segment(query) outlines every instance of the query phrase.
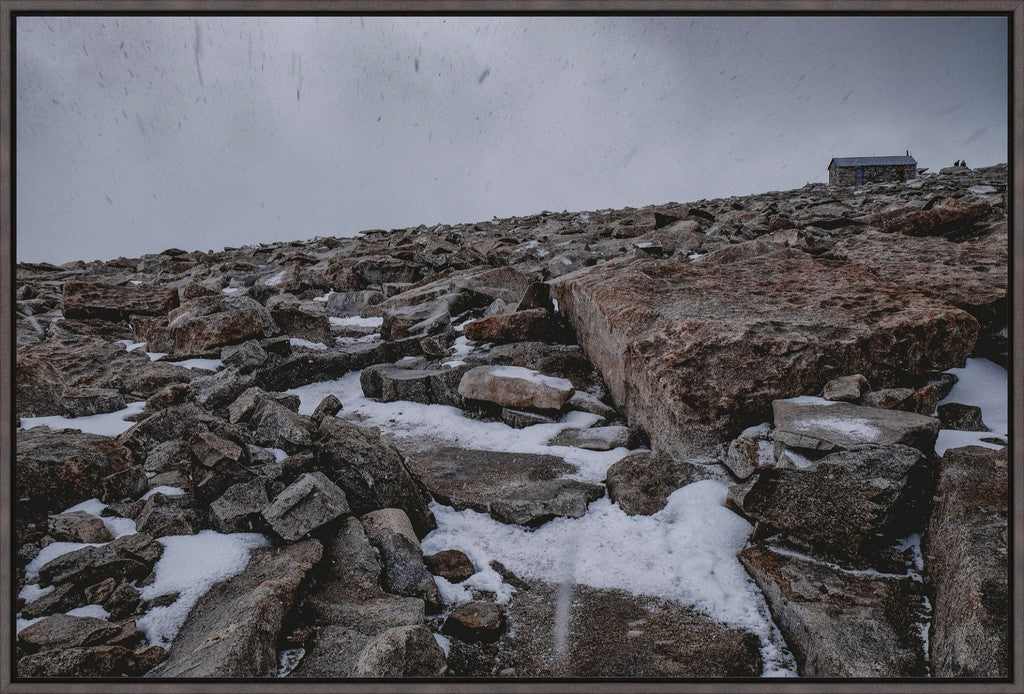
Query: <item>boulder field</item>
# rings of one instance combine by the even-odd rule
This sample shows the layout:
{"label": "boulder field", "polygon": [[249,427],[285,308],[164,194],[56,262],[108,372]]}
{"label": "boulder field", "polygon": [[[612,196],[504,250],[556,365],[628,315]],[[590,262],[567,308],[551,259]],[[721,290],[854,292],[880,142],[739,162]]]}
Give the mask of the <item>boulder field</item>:
{"label": "boulder field", "polygon": [[1007,677],[1009,662],[1007,417],[977,373],[1000,374],[1008,359],[1006,165],[847,189],[813,184],[792,191],[613,210],[551,212],[471,224],[425,226],[203,252],[178,249],[105,261],[16,266],[16,456],[13,487],[16,612],[15,675],[26,678],[743,678],[782,674],[818,678]]}

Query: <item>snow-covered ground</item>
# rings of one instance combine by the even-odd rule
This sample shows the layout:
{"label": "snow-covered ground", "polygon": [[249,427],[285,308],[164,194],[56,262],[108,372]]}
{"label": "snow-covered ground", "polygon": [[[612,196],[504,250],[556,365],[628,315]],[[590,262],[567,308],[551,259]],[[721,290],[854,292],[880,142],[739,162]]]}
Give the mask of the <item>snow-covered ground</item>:
{"label": "snow-covered ground", "polygon": [[941,429],[936,444],[936,454],[941,455],[949,448],[975,446],[997,449],[1000,445],[987,442],[981,439],[996,437],[1006,439],[1008,435],[1008,400],[1009,396],[1007,371],[1001,366],[984,358],[971,358],[966,360],[965,367],[947,371],[959,379],[950,392],[939,404],[956,403],[981,407],[983,421],[990,428],[991,432],[970,432]]}

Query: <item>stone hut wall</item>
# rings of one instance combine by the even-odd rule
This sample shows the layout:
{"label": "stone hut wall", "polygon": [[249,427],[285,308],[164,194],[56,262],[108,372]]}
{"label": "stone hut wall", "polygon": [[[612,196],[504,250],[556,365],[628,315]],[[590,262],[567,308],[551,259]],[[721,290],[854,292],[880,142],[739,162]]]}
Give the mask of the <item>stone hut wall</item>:
{"label": "stone hut wall", "polygon": [[859,167],[835,167],[829,170],[829,185],[850,186],[856,185],[856,169],[860,167],[863,171],[862,183],[900,182],[911,179],[916,177],[916,165],[871,165]]}

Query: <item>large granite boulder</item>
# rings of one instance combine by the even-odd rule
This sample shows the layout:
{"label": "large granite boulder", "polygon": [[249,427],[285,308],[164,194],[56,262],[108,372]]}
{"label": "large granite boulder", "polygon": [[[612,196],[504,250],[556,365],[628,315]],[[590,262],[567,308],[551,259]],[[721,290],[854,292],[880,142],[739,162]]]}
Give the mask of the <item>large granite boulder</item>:
{"label": "large granite boulder", "polygon": [[941,677],[972,678],[978,677],[997,678],[1007,677],[1011,673],[1008,637],[1009,602],[1008,567],[1008,459],[1006,450],[995,450],[977,447],[947,449],[940,462],[937,497],[925,537],[926,577],[934,592],[930,645],[933,676]]}
{"label": "large granite boulder", "polygon": [[839,678],[869,677],[876,678],[920,677],[927,673],[922,632],[924,617],[922,585],[907,577],[866,572],[847,572],[830,565],[759,546],[752,546],[741,551],[739,559],[764,594],[775,621],[796,658],[799,675],[806,677]]}
{"label": "large granite boulder", "polygon": [[617,405],[627,413],[632,426],[645,430],[655,447],[684,456],[707,451],[743,428],[766,420],[772,400],[820,390],[830,379],[856,371],[877,383],[961,365],[974,347],[979,323],[967,313],[903,287],[881,282],[861,265],[833,267],[809,258],[778,259],[769,266],[754,260],[704,267],[676,261],[611,262],[558,279],[555,284],[557,298],[585,350],[604,377]]}
{"label": "large granite boulder", "polygon": [[311,539],[282,547],[254,551],[245,570],[236,576],[216,585],[195,604],[176,638],[168,659],[149,674],[155,677],[219,677],[224,678],[275,677],[278,669],[277,645],[284,619],[306,574],[321,558],[323,546]]}

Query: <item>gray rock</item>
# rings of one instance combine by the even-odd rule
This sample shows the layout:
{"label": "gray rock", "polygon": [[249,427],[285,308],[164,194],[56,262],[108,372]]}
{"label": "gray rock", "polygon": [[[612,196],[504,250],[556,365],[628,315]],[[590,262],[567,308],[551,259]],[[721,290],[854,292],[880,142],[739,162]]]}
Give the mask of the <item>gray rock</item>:
{"label": "gray rock", "polygon": [[436,499],[461,510],[466,508],[488,513],[501,522],[531,526],[536,526],[556,517],[579,518],[586,513],[587,505],[603,495],[603,486],[562,478],[575,469],[556,456],[497,452],[448,447],[410,452],[409,464]]}
{"label": "gray rock", "polygon": [[383,570],[383,586],[388,592],[402,596],[422,598],[428,612],[437,612],[442,608],[442,601],[440,592],[432,576],[425,566],[420,545],[407,515],[400,509],[378,509],[361,517],[368,541],[378,550]]}
{"label": "gray rock", "polygon": [[570,382],[564,379],[544,375],[536,371],[522,367],[504,366],[479,366],[471,369],[464,374],[457,390],[465,399],[487,402],[506,407],[521,409],[560,410],[575,390]]}
{"label": "gray rock", "polygon": [[827,400],[833,401],[856,402],[864,392],[870,389],[867,379],[861,373],[835,378],[827,382],[823,389],[822,397]]}
{"label": "gray rock", "polygon": [[979,407],[957,403],[947,403],[937,407],[937,414],[943,428],[964,431],[976,431],[985,432],[991,430],[983,423],[981,410]]}
{"label": "gray rock", "polygon": [[140,579],[147,575],[163,553],[163,546],[153,540],[152,536],[142,533],[136,533],[118,538],[107,544],[99,546],[90,546],[59,556],[44,564],[38,571],[42,585],[72,583],[85,586],[112,576],[117,578]]}
{"label": "gray rock", "polygon": [[900,444],[914,447],[926,453],[933,451],[940,423],[937,419],[907,412],[890,410],[884,411],[871,407],[863,407],[846,403],[820,404],[800,398],[773,401],[775,429],[772,433],[773,440],[794,448],[826,452],[867,444],[882,445]]}
{"label": "gray rock", "polygon": [[200,599],[189,615],[176,638],[168,659],[149,674],[155,677],[273,677],[278,673],[277,644],[283,622],[307,573],[321,558],[323,547],[314,539],[281,547],[254,551],[245,570],[236,576],[216,585]]}
{"label": "gray rock", "polygon": [[328,315],[334,317],[345,317],[369,315],[367,309],[380,303],[384,300],[384,296],[381,292],[372,290],[350,292],[337,292],[330,295],[325,304],[325,308]]}
{"label": "gray rock", "polygon": [[60,406],[65,416],[70,417],[79,417],[114,412],[124,409],[126,405],[125,397],[115,389],[102,388],[78,387],[76,388],[66,388],[60,400]]}
{"label": "gray rock", "polygon": [[84,511],[76,511],[48,517],[47,533],[57,541],[91,543],[105,543],[113,539],[102,519]]}
{"label": "gray rock", "polygon": [[344,492],[321,472],[306,473],[280,493],[260,514],[276,533],[286,540],[293,541],[349,512],[349,506]]}
{"label": "gray rock", "polygon": [[471,368],[467,365],[448,367],[409,368],[398,364],[382,364],[364,368],[360,375],[360,382],[364,395],[386,402],[404,400],[429,404],[441,404],[453,406],[462,406],[462,399],[458,392],[458,386],[463,374]]}
{"label": "gray rock", "polygon": [[921,585],[907,577],[847,572],[829,565],[778,552],[765,547],[753,546],[740,551],[739,559],[766,597],[774,619],[796,658],[799,674],[804,677],[841,678],[865,677],[876,678],[920,677],[926,674],[925,656],[920,629],[924,621]]}
{"label": "gray rock", "polygon": [[947,450],[940,461],[937,497],[924,539],[927,580],[934,592],[930,645],[932,674],[937,677],[973,678],[977,677],[1004,678],[1010,675],[1010,646],[1007,639],[1010,613],[1008,574],[1008,455],[1006,449],[995,450],[972,446]]}
{"label": "gray rock", "polygon": [[178,293],[174,288],[150,284],[130,285],[126,284],[122,286],[97,282],[70,280],[63,283],[61,307],[63,314],[66,318],[81,319],[96,319],[115,322],[125,320],[134,315],[158,316],[166,314],[179,305]]}
{"label": "gray rock", "polygon": [[729,445],[722,460],[723,464],[740,480],[744,480],[750,477],[758,469],[774,465],[775,460],[772,442],[759,436],[749,436],[735,438]]}
{"label": "gray rock", "polygon": [[628,515],[651,515],[664,508],[668,497],[674,490],[695,482],[714,477],[713,470],[698,462],[690,461],[677,461],[666,455],[646,451],[629,455],[618,461],[607,470],[605,483],[611,500],[618,504]]}
{"label": "gray rock", "polygon": [[392,627],[375,636],[361,651],[354,664],[352,672],[352,677],[383,678],[406,677],[439,677],[443,675],[447,667],[444,653],[430,631],[423,625]]}
{"label": "gray rock", "polygon": [[232,485],[218,498],[210,504],[209,514],[211,526],[219,532],[226,534],[251,531],[253,521],[270,502],[267,495],[264,481],[258,478],[249,481]]}
{"label": "gray rock", "polygon": [[133,467],[114,472],[104,477],[101,481],[102,492],[100,496],[101,500],[107,503],[125,500],[134,500],[148,489],[148,479],[140,467]]}
{"label": "gray rock", "polygon": [[55,586],[53,590],[25,605],[19,613],[22,618],[31,619],[59,612],[65,612],[92,602],[83,593],[82,586],[70,583]]}
{"label": "gray rock", "polygon": [[307,422],[303,417],[271,399],[263,399],[256,407],[249,419],[249,424],[253,431],[253,436],[257,443],[264,446],[282,449],[292,454],[311,446],[313,442]]}
{"label": "gray rock", "polygon": [[172,535],[191,535],[195,533],[198,526],[195,516],[190,507],[190,501],[187,497],[175,496],[168,496],[157,492],[149,498],[136,520],[138,531],[146,533],[156,538]]}
{"label": "gray rock", "polygon": [[409,516],[418,537],[422,538],[437,526],[429,507],[430,496],[417,477],[412,473],[403,456],[377,429],[354,426],[333,418],[324,418],[319,428],[319,441],[314,465],[345,492],[354,514],[360,515],[382,508],[401,508]]}
{"label": "gray rock", "polygon": [[343,406],[340,400],[332,394],[329,394],[319,403],[310,417],[311,424],[315,427],[319,427],[325,417],[332,417],[336,416],[338,412],[342,410]]}
{"label": "gray rock", "polygon": [[784,531],[792,538],[807,543],[825,552],[848,558],[868,557],[886,543],[923,524],[923,503],[930,487],[930,471],[927,457],[909,446],[865,446],[830,454],[804,468],[770,468],[762,470],[742,498],[734,498],[746,516]]}
{"label": "gray rock", "polygon": [[134,651],[123,646],[115,645],[96,646],[44,651],[21,658],[17,664],[18,677],[35,678],[89,678],[140,677],[165,658],[167,653],[161,646],[151,646]]}
{"label": "gray rock", "polygon": [[553,417],[539,413],[505,407],[501,411],[501,418],[503,422],[514,428],[520,429],[537,424],[549,424],[558,421]]}
{"label": "gray rock", "polygon": [[189,385],[189,392],[193,400],[198,404],[210,410],[216,410],[227,406],[234,401],[250,387],[254,380],[252,375],[242,373],[240,368],[235,366],[229,366],[212,375],[199,377],[192,380]]}
{"label": "gray rock", "polygon": [[229,345],[221,348],[221,358],[226,365],[238,368],[241,373],[247,373],[264,364],[271,356],[257,340],[250,340],[238,345]]}
{"label": "gray rock", "polygon": [[209,432],[195,434],[189,441],[189,446],[194,462],[190,470],[191,490],[198,500],[207,501],[216,499],[229,487],[240,482],[249,481],[254,475],[247,465],[246,451],[236,443]]}
{"label": "gray rock", "polygon": [[866,392],[860,399],[859,404],[870,407],[888,410],[894,410],[913,411],[916,405],[914,398],[914,390],[909,388],[889,388]]}
{"label": "gray rock", "polygon": [[547,442],[549,446],[569,446],[598,451],[606,451],[621,447],[630,448],[634,443],[634,439],[628,427],[622,426],[606,426],[581,429],[566,429]]}
{"label": "gray rock", "polygon": [[596,414],[607,419],[613,419],[617,414],[614,408],[610,407],[595,396],[583,391],[576,390],[567,402],[566,409],[575,410]]}
{"label": "gray rock", "polygon": [[89,617],[78,617],[62,614],[47,617],[27,627],[18,634],[18,644],[27,654],[42,651],[106,644],[110,638],[120,633],[120,627],[106,620]]}

